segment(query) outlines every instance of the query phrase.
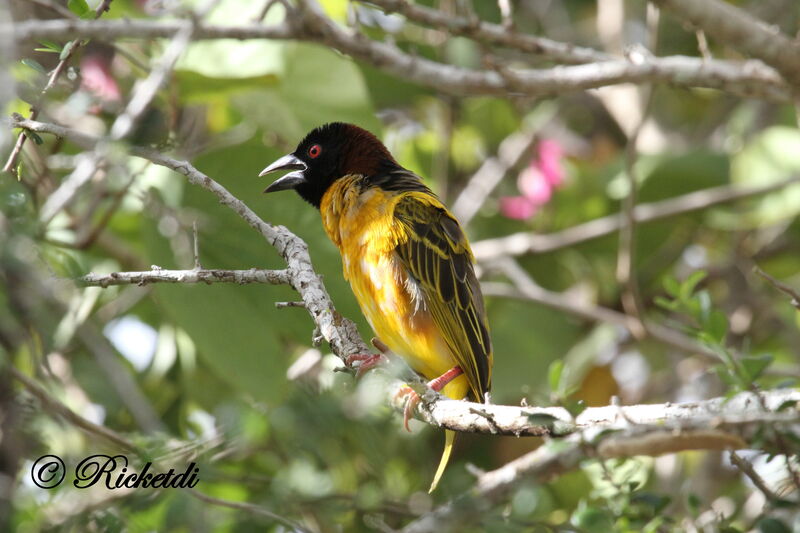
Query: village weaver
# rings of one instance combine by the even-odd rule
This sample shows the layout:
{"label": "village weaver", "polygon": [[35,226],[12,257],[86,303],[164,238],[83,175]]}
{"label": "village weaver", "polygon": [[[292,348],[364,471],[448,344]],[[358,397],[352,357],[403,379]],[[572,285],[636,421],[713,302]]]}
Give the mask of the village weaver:
{"label": "village weaver", "polygon": [[[299,144],[294,152],[279,159],[260,172],[260,176],[282,170],[291,171],[272,183],[265,193],[293,189],[305,200],[320,210],[325,232],[341,252],[344,276],[349,282],[363,313],[379,339],[394,353],[402,357],[412,369],[429,380],[428,386],[455,400],[468,396],[481,403],[490,388],[493,356],[481,291],[473,267],[473,258],[469,244],[458,222],[420,177],[399,165],[384,145],[370,132],[351,124],[332,123],[314,129]],[[456,434],[446,429],[445,448],[430,489],[435,489],[447,464]],[[348,359],[348,364],[360,363],[360,371],[376,364],[381,355],[355,354]],[[406,388],[405,422],[420,399],[410,388]]]}

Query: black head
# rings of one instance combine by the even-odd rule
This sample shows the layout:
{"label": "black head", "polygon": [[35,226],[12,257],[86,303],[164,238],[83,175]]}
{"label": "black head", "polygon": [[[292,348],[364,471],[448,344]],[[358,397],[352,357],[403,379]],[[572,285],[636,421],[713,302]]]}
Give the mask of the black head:
{"label": "black head", "polygon": [[322,197],[333,182],[342,177],[349,175],[373,176],[381,172],[398,168],[398,164],[378,138],[368,131],[354,125],[336,122],[321,126],[311,131],[298,145],[295,151],[277,160],[262,171],[258,176],[262,176],[278,170],[293,170],[271,184],[264,192],[266,193],[290,189],[295,189],[302,198],[319,209]]}

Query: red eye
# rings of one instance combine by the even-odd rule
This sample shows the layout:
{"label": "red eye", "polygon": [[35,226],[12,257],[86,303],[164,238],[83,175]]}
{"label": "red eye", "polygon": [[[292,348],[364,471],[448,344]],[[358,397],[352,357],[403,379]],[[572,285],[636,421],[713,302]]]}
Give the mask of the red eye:
{"label": "red eye", "polygon": [[316,144],[311,146],[308,150],[308,156],[312,158],[316,158],[320,155],[322,150],[320,144]]}

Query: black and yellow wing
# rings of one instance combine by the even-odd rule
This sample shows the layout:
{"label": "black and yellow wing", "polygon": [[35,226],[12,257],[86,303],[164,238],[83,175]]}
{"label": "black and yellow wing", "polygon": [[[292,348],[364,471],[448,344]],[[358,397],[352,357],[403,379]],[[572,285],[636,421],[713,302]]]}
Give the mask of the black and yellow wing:
{"label": "black and yellow wing", "polygon": [[492,351],[483,299],[473,266],[473,257],[467,240],[459,224],[432,192],[423,186],[401,192],[394,211],[394,218],[403,225],[405,241],[398,244],[396,252],[409,274],[417,284],[422,296],[422,304],[427,309],[469,382],[471,394],[476,401],[482,402],[491,385]]}

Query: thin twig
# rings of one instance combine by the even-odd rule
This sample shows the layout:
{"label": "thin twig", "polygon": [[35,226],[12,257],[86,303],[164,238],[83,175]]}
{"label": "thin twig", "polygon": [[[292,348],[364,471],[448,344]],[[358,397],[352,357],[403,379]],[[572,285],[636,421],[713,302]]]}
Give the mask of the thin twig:
{"label": "thin twig", "polygon": [[[550,234],[533,234],[526,232],[474,242],[471,246],[477,261],[488,261],[505,256],[516,256],[532,253],[545,253],[558,250],[617,232],[623,226],[620,214],[612,214]],[[764,185],[753,187],[743,187],[728,185],[705,189],[657,202],[637,205],[633,211],[633,215],[637,224],[660,220],[702,210],[717,205],[766,194],[782,189],[790,185],[800,182],[800,176],[795,176],[787,179]]]}
{"label": "thin twig", "polygon": [[452,212],[463,225],[468,224],[487,200],[492,192],[507,174],[511,170],[521,163],[525,157],[529,155],[537,136],[531,132],[518,132],[510,135],[501,142],[495,156],[486,158],[479,168],[469,179],[464,187],[453,203]]}
{"label": "thin twig", "polygon": [[731,450],[730,455],[731,462],[738,467],[740,471],[745,474],[762,493],[765,497],[767,501],[772,502],[780,501],[780,498],[776,494],[771,491],[762,478],[755,470],[752,464],[739,456],[735,451]]}
{"label": "thin twig", "polygon": [[791,297],[791,304],[798,309],[800,309],[800,292],[763,271],[760,267],[756,266],[752,270],[764,279],[777,289]]}
{"label": "thin twig", "polygon": [[[523,268],[510,257],[491,263],[491,267],[499,269],[511,280],[514,286],[495,283],[483,283],[482,287],[484,294],[532,301],[596,322],[605,322],[623,327],[632,333],[630,316],[611,309],[589,303],[577,302],[561,294],[546,290],[538,285]],[[709,349],[678,331],[654,323],[648,325],[644,330],[648,336],[676,349],[692,354],[698,354],[718,363],[718,356]]]}
{"label": "thin twig", "polygon": [[[649,118],[652,107],[653,88],[649,84],[639,89],[640,102],[641,106],[638,123],[628,139],[625,152],[625,171],[628,187],[628,193],[623,200],[621,215],[623,219],[619,233],[619,244],[617,253],[616,278],[622,289],[620,297],[622,305],[630,322],[628,328],[633,336],[640,340],[647,335],[647,325],[642,311],[643,307],[635,269],[636,255],[636,217],[634,213],[637,201],[638,179],[635,166],[638,159],[638,143],[643,129]],[[648,2],[647,7],[649,40],[652,47],[657,41],[658,11]]]}
{"label": "thin twig", "polygon": [[202,269],[201,263],[199,257],[199,241],[197,223],[195,219],[192,224],[193,234],[193,256],[194,270],[198,271]]}
{"label": "thin twig", "polygon": [[268,284],[290,284],[290,276],[286,270],[269,270],[252,268],[248,270],[227,270],[198,268],[189,270],[174,270],[154,269],[150,271],[136,272],[116,272],[102,275],[90,273],[75,280],[80,285],[106,287],[120,285],[137,285],[141,286],[153,283],[213,283],[217,282],[241,284],[257,283]]}
{"label": "thin twig", "polygon": [[104,426],[96,424],[77,414],[65,405],[53,397],[47,390],[34,380],[21,372],[11,365],[5,365],[14,378],[21,383],[34,396],[40,401],[44,409],[51,411],[73,425],[92,435],[99,436],[103,438],[125,450],[133,452],[141,455],[141,450],[129,440],[116,432]]}
{"label": "thin twig", "polygon": [[292,531],[298,531],[304,533],[311,533],[311,531],[298,523],[288,519],[269,510],[263,507],[245,502],[237,502],[213,497],[192,488],[187,488],[183,490],[198,500],[218,506],[246,512],[253,515],[265,517],[280,523],[288,527]]}

